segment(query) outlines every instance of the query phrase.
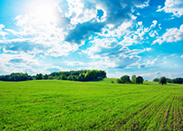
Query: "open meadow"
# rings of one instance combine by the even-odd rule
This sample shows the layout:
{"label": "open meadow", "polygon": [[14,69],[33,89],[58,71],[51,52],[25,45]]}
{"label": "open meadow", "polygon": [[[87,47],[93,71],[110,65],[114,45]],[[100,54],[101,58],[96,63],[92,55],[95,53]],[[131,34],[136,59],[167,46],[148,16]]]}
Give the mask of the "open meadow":
{"label": "open meadow", "polygon": [[[117,84],[116,79],[106,78],[102,81],[88,82],[81,82],[57,80],[44,80],[16,82],[4,82],[0,81],[0,130],[78,130],[176,130],[174,131],[183,130],[183,84],[175,84],[159,85],[158,83],[150,82],[146,82],[142,85],[134,84]],[[114,83],[110,83],[113,79]]]}

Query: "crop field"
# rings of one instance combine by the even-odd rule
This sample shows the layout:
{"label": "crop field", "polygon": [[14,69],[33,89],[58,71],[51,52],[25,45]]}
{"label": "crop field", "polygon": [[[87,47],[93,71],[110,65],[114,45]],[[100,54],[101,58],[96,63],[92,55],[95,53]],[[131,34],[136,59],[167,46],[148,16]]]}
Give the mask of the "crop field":
{"label": "crop field", "polygon": [[[179,84],[175,84],[159,85],[158,83],[146,82],[142,85],[132,84],[117,84],[115,79],[106,78],[102,81],[88,82],[80,82],[56,80],[48,80],[16,82],[0,82],[0,130],[78,130],[150,130],[174,130],[176,131],[183,130],[183,85]],[[110,82],[114,79],[114,83]]]}

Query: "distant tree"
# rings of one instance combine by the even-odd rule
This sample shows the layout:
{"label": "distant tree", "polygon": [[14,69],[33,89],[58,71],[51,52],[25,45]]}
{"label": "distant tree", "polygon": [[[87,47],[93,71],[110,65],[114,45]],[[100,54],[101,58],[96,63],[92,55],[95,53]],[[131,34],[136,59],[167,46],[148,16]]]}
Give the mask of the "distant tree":
{"label": "distant tree", "polygon": [[73,80],[73,76],[71,75],[67,77],[67,80],[71,80],[69,81]]}
{"label": "distant tree", "polygon": [[162,85],[167,83],[166,78],[165,77],[161,77],[159,81],[159,84],[163,84]]}
{"label": "distant tree", "polygon": [[132,77],[132,81],[135,85],[136,83],[136,75],[133,75]]}
{"label": "distant tree", "polygon": [[101,70],[99,72],[100,76],[98,77],[105,78],[106,78],[106,72]]}
{"label": "distant tree", "polygon": [[87,73],[86,73],[84,78],[86,81],[90,81],[96,79],[97,75],[96,71],[94,70],[90,70],[92,71],[87,71]]}
{"label": "distant tree", "polygon": [[183,82],[183,78],[176,78],[172,80],[174,82],[172,83],[182,84]]}
{"label": "distant tree", "polygon": [[121,79],[117,79],[117,83],[122,83]]}
{"label": "distant tree", "polygon": [[159,78],[155,78],[154,77],[153,82],[159,82],[160,79]]}
{"label": "distant tree", "polygon": [[36,75],[36,80],[40,80],[43,79],[43,75],[41,73]]}
{"label": "distant tree", "polygon": [[78,77],[78,81],[84,81],[85,79],[84,80],[85,76],[85,73],[80,73]]}
{"label": "distant tree", "polygon": [[52,76],[48,76],[48,79],[54,79],[54,77]]}
{"label": "distant tree", "polygon": [[67,78],[66,74],[61,74],[60,77],[62,80],[67,80]]}
{"label": "distant tree", "polygon": [[28,76],[28,80],[33,80],[33,77],[32,76]]}
{"label": "distant tree", "polygon": [[172,81],[170,78],[166,78],[167,83],[173,83],[173,79]]}
{"label": "distant tree", "polygon": [[113,79],[111,82],[112,83],[114,83]]}
{"label": "distant tree", "polygon": [[44,79],[48,79],[48,75],[46,73],[44,76]]}
{"label": "distant tree", "polygon": [[136,83],[139,84],[143,84],[144,79],[143,78],[142,76],[138,76],[136,79]]}
{"label": "distant tree", "polygon": [[71,75],[67,77],[67,79],[73,81],[77,81],[77,76],[73,75]]}
{"label": "distant tree", "polygon": [[121,77],[120,80],[121,83],[130,83],[130,77],[127,75],[125,75]]}

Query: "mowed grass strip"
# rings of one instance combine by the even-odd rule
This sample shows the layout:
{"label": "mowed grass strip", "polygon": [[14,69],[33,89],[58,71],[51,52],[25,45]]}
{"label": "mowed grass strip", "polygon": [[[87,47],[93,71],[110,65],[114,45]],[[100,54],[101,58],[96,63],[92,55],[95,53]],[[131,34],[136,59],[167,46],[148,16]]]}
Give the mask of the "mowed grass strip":
{"label": "mowed grass strip", "polygon": [[[130,84],[117,84],[115,79],[107,78],[102,81],[88,82],[82,82],[51,80],[30,81],[20,82],[0,82],[0,130],[182,130],[183,128],[183,85],[173,84],[163,85],[163,86],[153,82],[146,82],[142,85]],[[113,79],[114,83],[110,83]]]}

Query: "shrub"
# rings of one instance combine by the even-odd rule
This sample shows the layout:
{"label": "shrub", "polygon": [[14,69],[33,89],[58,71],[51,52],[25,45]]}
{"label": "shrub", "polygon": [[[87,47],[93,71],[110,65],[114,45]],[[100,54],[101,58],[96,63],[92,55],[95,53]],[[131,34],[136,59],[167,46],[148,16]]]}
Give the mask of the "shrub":
{"label": "shrub", "polygon": [[159,84],[163,84],[162,85],[167,83],[166,78],[165,77],[161,77],[159,81]]}

